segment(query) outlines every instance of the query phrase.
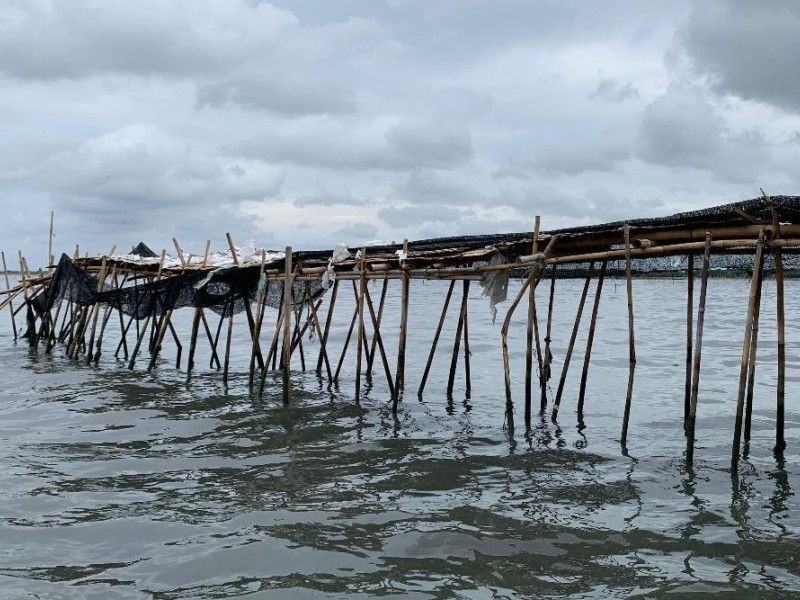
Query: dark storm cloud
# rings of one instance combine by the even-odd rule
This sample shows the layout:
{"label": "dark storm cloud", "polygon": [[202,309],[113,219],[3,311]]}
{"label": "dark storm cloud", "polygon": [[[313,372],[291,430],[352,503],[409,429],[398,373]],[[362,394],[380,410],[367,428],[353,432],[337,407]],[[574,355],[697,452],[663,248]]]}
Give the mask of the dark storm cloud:
{"label": "dark storm cloud", "polygon": [[797,60],[800,55],[800,4],[794,0],[773,0],[766,2],[750,2],[742,0],[705,0],[695,3],[691,17],[679,38],[700,72],[710,75],[715,89],[747,99],[767,102],[791,111],[800,111],[800,80],[797,76]]}

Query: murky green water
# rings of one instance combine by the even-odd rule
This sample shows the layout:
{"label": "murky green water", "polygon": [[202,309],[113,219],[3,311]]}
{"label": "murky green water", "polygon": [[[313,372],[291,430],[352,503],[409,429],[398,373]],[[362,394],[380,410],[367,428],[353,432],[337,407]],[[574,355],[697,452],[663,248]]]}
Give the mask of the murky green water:
{"label": "murky green water", "polygon": [[[797,282],[787,283],[787,449],[784,461],[773,458],[775,375],[774,284],[765,286],[752,442],[737,477],[728,470],[748,281],[712,280],[709,292],[694,471],[684,466],[683,403],[685,282],[635,281],[638,368],[627,452],[618,443],[627,377],[627,327],[624,285],[607,280],[592,362],[584,428],[578,426],[574,408],[586,333],[579,338],[558,425],[538,417],[526,434],[521,409],[524,355],[524,310],[520,310],[511,342],[518,422],[512,437],[504,427],[500,332],[476,290],[471,305],[472,394],[466,398],[461,366],[452,403],[444,395],[455,326],[456,297],[423,402],[415,395],[447,284],[413,282],[407,394],[396,418],[387,407],[387,387],[379,364],[360,405],[353,403],[354,360],[345,364],[340,389],[332,390],[312,373],[296,373],[293,404],[281,405],[279,378],[270,376],[263,402],[249,395],[245,371],[250,356],[240,316],[233,359],[234,376],[226,387],[209,367],[206,347],[198,352],[198,371],[190,378],[175,369],[170,348],[154,373],[145,374],[146,359],[131,373],[113,358],[116,337],[109,336],[99,367],[71,364],[59,349],[52,358],[13,343],[5,316],[0,323],[0,598],[361,598],[390,595],[406,598],[463,598],[794,597],[800,593],[800,508],[794,489],[800,484],[798,399],[800,332],[791,325],[800,311]],[[555,374],[558,378],[582,282],[559,282],[554,335]],[[337,356],[351,315],[345,293],[340,298],[333,347]],[[386,339],[394,365],[397,293],[387,300]],[[177,329],[188,347],[189,313],[177,316]],[[306,352],[316,355],[316,341],[305,341]]]}

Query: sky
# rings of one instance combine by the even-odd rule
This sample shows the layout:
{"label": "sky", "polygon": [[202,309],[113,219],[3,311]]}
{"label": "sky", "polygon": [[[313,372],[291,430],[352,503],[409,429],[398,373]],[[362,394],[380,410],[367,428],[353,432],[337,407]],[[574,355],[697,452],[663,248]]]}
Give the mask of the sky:
{"label": "sky", "polygon": [[0,6],[0,247],[13,264],[20,249],[34,268],[46,261],[50,212],[55,211],[54,253],[127,251],[139,241],[174,254],[173,236],[187,253],[202,254],[207,239],[223,250],[227,231],[239,246],[307,249],[465,234],[530,231],[538,214],[545,229],[667,214],[770,194],[800,194],[800,79],[796,65],[800,50],[800,4],[794,0],[603,0],[274,0],[2,0]]}

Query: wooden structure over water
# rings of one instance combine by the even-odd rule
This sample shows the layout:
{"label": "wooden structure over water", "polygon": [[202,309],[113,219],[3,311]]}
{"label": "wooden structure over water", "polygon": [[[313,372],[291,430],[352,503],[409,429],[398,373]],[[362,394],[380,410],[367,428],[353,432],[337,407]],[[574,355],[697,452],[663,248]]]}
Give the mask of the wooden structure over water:
{"label": "wooden structure over water", "polygon": [[[48,353],[61,343],[71,360],[98,361],[107,329],[118,327],[120,340],[113,355],[123,358],[131,370],[146,353],[148,370],[153,369],[164,343],[175,342],[179,369],[183,346],[171,320],[173,311],[186,307],[194,310],[186,370],[192,372],[198,339],[208,340],[212,364],[228,379],[234,315],[244,313],[251,340],[249,375],[254,392],[262,395],[268,371],[283,372],[283,402],[291,402],[291,358],[298,355],[305,371],[304,336],[309,330],[317,334],[320,346],[315,369],[332,384],[337,383],[354,331],[356,351],[355,398],[360,397],[362,376],[372,372],[376,359],[385,374],[394,412],[406,389],[405,373],[408,308],[415,279],[450,281],[417,394],[422,396],[457,281],[462,289],[447,390],[450,397],[462,348],[468,390],[470,385],[468,294],[472,281],[483,286],[493,305],[504,300],[510,270],[524,273],[524,282],[507,308],[500,332],[500,349],[503,353],[506,415],[509,426],[514,427],[515,403],[507,341],[512,316],[522,303],[527,312],[527,340],[523,396],[525,425],[530,425],[534,407],[557,418],[590,286],[596,280],[579,390],[578,413],[582,416],[591,353],[603,285],[611,263],[622,261],[626,282],[629,334],[629,373],[621,435],[622,445],[626,442],[633,395],[636,360],[633,273],[647,271],[647,261],[659,257],[687,257],[685,416],[688,462],[692,462],[702,349],[706,292],[711,255],[736,255],[750,262],[752,273],[740,368],[731,468],[737,470],[743,440],[749,440],[762,285],[766,256],[772,254],[776,283],[777,345],[776,452],[784,450],[785,367],[783,255],[800,253],[800,197],[764,196],[757,199],[665,217],[550,231],[541,230],[538,216],[532,232],[448,238],[330,251],[241,252],[228,234],[229,253],[211,260],[208,243],[203,256],[185,256],[176,239],[172,239],[178,256],[169,262],[165,249],[158,257],[142,248],[138,254],[79,257],[78,251],[55,262],[52,251],[52,221],[49,271],[33,274],[20,253],[21,282],[11,286],[4,253],[2,257],[8,290],[0,306],[10,311],[15,338],[24,317],[27,343]],[[554,397],[548,398],[548,384],[553,368],[550,346],[557,275],[566,269],[586,277]],[[344,347],[336,360],[327,344],[339,292],[352,285],[355,302]],[[397,362],[390,366],[385,348],[387,331],[381,327],[389,281],[400,281],[400,325],[391,341],[397,344]],[[535,293],[547,293],[548,313],[537,315]],[[366,283],[376,279],[382,282],[380,299],[374,303]],[[275,321],[265,318],[267,306],[278,310]],[[694,293],[698,259],[700,263],[699,297]],[[541,282],[550,282],[547,292],[538,292]],[[327,310],[322,314],[323,296],[328,297]],[[215,331],[211,316],[219,316]],[[226,322],[227,336],[220,340]]]}

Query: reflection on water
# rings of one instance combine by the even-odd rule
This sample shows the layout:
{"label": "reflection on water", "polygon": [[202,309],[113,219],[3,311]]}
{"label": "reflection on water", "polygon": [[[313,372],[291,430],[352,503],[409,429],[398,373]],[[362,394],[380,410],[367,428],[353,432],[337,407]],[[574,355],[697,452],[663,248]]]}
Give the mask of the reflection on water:
{"label": "reflection on water", "polygon": [[[312,373],[297,374],[292,405],[281,406],[279,377],[267,377],[267,393],[261,401],[248,394],[246,374],[235,375],[224,387],[218,373],[199,370],[190,378],[174,369],[168,352],[154,374],[127,371],[107,353],[98,368],[71,364],[62,356],[45,357],[13,345],[4,322],[0,334],[4,386],[0,398],[0,598],[273,598],[402,596],[411,598],[670,597],[720,592],[723,597],[790,597],[800,590],[800,523],[796,494],[799,425],[793,384],[800,374],[796,357],[800,334],[788,338],[786,457],[772,457],[775,357],[766,287],[750,454],[736,476],[728,471],[746,281],[711,281],[694,468],[685,466],[683,428],[683,283],[636,281],[638,367],[628,446],[624,453],[618,444],[627,378],[627,329],[624,288],[609,281],[604,293],[583,422],[574,414],[579,370],[570,377],[558,423],[537,416],[529,429],[504,430],[499,331],[477,295],[470,316],[474,373],[470,397],[458,389],[449,401],[444,394],[454,322],[445,330],[424,401],[407,395],[396,417],[388,408],[386,382],[379,371],[368,381],[361,404],[352,402],[352,369],[333,390]],[[414,285],[407,379],[412,390],[419,381],[443,294],[440,284]],[[553,346],[556,372],[567,343],[581,282],[560,282]],[[511,347],[517,402],[522,396],[525,327],[512,331]],[[242,337],[234,361],[242,374],[250,358]],[[396,298],[387,299],[387,332],[396,326]],[[341,323],[332,337],[340,349],[348,323]],[[350,321],[344,307],[339,321]]]}

